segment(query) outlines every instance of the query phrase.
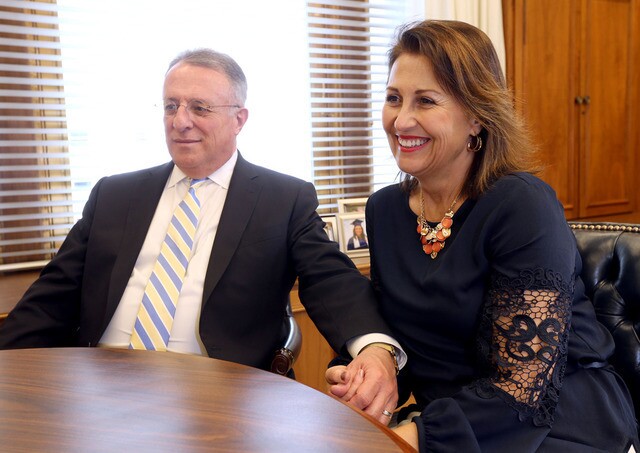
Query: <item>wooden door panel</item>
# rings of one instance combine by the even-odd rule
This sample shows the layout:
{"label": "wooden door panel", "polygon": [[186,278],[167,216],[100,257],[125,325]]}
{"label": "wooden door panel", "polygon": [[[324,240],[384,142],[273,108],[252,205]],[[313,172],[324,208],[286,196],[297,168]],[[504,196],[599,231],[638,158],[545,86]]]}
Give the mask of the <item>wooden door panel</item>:
{"label": "wooden door panel", "polygon": [[518,97],[523,103],[522,109],[534,141],[539,146],[539,156],[543,169],[540,177],[553,187],[564,206],[568,218],[576,218],[578,211],[578,178],[577,145],[578,133],[575,97],[579,90],[577,49],[580,37],[577,33],[576,7],[574,1],[539,0],[533,1],[529,0],[522,3],[523,24],[522,35],[523,42]]}
{"label": "wooden door panel", "polygon": [[581,120],[584,142],[580,152],[581,170],[581,185],[580,216],[585,217],[628,212],[632,209],[633,193],[632,179],[634,175],[633,162],[632,134],[637,133],[637,126],[629,123],[630,108],[640,100],[630,98],[633,91],[631,84],[633,40],[633,0],[591,0],[586,3],[585,18],[585,48],[584,95],[589,97],[590,103],[582,107]]}

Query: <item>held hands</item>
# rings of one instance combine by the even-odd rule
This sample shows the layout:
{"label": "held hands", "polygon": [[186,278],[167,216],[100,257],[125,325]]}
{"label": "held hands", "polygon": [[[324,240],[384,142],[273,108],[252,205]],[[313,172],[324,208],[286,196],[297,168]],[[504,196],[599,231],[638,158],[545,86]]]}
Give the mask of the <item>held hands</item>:
{"label": "held hands", "polygon": [[326,379],[329,385],[329,392],[335,396],[365,412],[385,425],[389,423],[391,415],[397,404],[398,397],[395,362],[389,352],[383,348],[372,345],[362,350],[354,360],[347,366],[335,366],[328,369],[325,374]]}

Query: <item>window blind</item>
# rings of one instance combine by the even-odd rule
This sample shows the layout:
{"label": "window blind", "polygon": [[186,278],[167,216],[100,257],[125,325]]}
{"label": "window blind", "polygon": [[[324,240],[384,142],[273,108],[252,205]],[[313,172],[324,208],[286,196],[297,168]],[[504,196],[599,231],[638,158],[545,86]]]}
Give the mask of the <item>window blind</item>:
{"label": "window blind", "polygon": [[398,26],[408,19],[411,3],[396,0],[308,1],[308,38],[310,58],[310,84],[314,183],[318,192],[321,214],[336,212],[338,199],[367,197],[376,190],[397,180],[398,170],[390,151],[380,118],[385,92],[387,73],[387,51]]}
{"label": "window blind", "polygon": [[65,103],[55,4],[53,0],[39,2],[3,1],[0,7],[0,39],[2,43],[0,50],[0,270],[43,265],[56,252],[73,222],[73,213],[66,129]]}
{"label": "window blind", "polygon": [[[189,47],[210,46],[236,57],[249,78],[252,119],[241,135],[241,150],[251,161],[278,169],[284,160],[289,169],[299,153],[307,153],[305,178],[311,178],[318,190],[321,213],[336,212],[338,199],[367,197],[378,188],[395,180],[397,173],[380,121],[386,78],[386,52],[396,27],[404,21],[415,0],[330,0],[299,2],[250,0],[184,0],[177,9],[171,0],[88,2],[81,0],[3,0],[0,4],[0,271],[42,266],[56,252],[81,211],[93,184],[102,176],[153,165],[168,160],[162,132],[161,117],[154,111],[167,62],[179,51]],[[238,24],[265,38],[260,41],[225,39],[238,30]],[[132,80],[132,68],[154,69],[141,83]],[[145,11],[153,10],[158,15],[143,21]],[[273,130],[286,140],[284,144],[273,140]],[[290,111],[303,112],[302,118],[291,118]],[[264,140],[275,152],[263,153]],[[285,148],[296,154],[279,156]],[[274,20],[263,20],[270,13]]]}

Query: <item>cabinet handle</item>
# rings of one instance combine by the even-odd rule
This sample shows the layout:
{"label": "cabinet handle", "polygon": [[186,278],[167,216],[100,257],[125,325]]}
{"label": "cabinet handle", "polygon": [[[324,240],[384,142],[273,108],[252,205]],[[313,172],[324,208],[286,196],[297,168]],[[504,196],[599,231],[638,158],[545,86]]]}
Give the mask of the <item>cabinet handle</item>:
{"label": "cabinet handle", "polygon": [[590,104],[590,96],[585,96],[583,100],[584,104]]}
{"label": "cabinet handle", "polygon": [[575,101],[575,103],[579,105],[583,104],[584,100],[581,96],[576,96]]}

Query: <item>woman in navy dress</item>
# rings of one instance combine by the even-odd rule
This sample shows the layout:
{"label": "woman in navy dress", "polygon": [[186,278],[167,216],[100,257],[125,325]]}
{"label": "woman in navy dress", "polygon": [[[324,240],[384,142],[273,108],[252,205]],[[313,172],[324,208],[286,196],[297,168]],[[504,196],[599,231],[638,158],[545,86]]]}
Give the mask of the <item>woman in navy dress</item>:
{"label": "woman in navy dress", "polygon": [[[405,27],[390,52],[388,84],[382,118],[393,155],[405,179],[373,194],[366,205],[366,222],[371,260],[371,275],[382,312],[409,357],[399,376],[400,404],[412,393],[416,401],[407,420],[394,429],[421,452],[622,452],[638,446],[634,409],[626,386],[608,362],[615,345],[608,331],[599,323],[579,277],[582,263],[562,208],[552,188],[533,175],[533,148],[517,116],[490,38],[473,26],[454,21],[426,21]],[[359,380],[337,365],[326,373],[336,395],[343,397],[348,386],[357,386]]]}

